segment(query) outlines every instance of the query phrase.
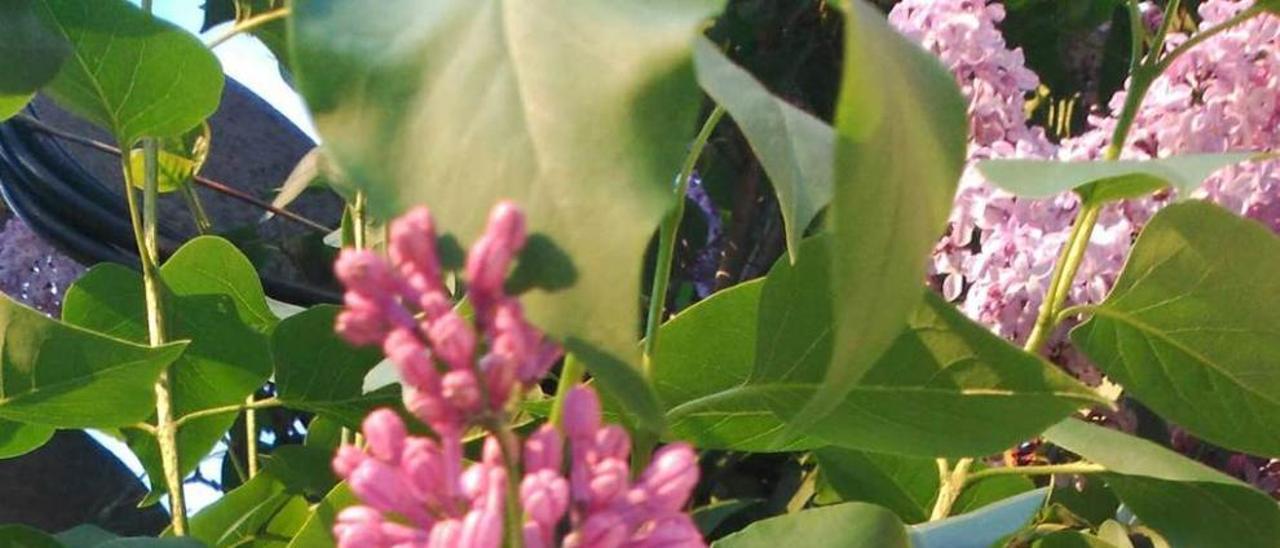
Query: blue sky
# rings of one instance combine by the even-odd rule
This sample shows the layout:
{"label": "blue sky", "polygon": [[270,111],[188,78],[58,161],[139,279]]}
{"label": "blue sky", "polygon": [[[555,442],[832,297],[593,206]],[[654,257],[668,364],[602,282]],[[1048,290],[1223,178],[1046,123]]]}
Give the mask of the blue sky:
{"label": "blue sky", "polygon": [[[215,51],[227,75],[243,84],[268,101],[315,140],[316,133],[301,99],[284,81],[280,75],[275,57],[259,42],[250,36],[240,35],[220,45]],[[203,0],[154,0],[153,7],[156,14],[198,35],[203,19]],[[90,432],[94,437],[119,457],[140,477],[144,476],[141,464],[122,442],[98,432]],[[206,486],[188,484],[186,488],[188,510],[194,512],[220,498],[220,492]],[[206,460],[201,466],[204,477],[220,479],[222,459],[218,456]],[[223,24],[200,36],[206,42],[225,33],[231,25]],[[220,446],[214,450],[216,456],[226,448]]]}

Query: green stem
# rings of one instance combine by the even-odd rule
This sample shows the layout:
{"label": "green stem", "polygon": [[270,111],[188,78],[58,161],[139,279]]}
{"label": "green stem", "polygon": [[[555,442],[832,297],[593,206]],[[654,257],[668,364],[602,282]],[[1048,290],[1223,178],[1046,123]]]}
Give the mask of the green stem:
{"label": "green stem", "polygon": [[234,37],[242,33],[247,32],[271,22],[285,18],[290,14],[290,10],[287,6],[256,15],[241,21],[237,21],[231,29],[211,41],[207,45],[208,48],[213,49]]}
{"label": "green stem", "polygon": [[269,398],[245,403],[206,409],[186,414],[174,420],[175,425],[180,426],[196,419],[228,413],[237,413],[245,410],[270,408],[283,406],[283,402],[276,398]]}
{"label": "green stem", "polygon": [[966,480],[970,483],[988,477],[1003,475],[1042,475],[1065,474],[1090,474],[1106,472],[1107,468],[1101,464],[1080,461],[1071,463],[1047,465],[993,467],[978,471],[968,475]]}
{"label": "green stem", "polygon": [[549,418],[549,422],[559,429],[563,422],[565,399],[569,391],[580,383],[585,373],[585,364],[575,356],[571,354],[566,354],[558,382]]}
{"label": "green stem", "polygon": [[496,429],[490,429],[499,442],[507,478],[507,483],[504,518],[504,531],[506,539],[505,545],[509,548],[521,548],[523,541],[523,535],[522,531],[524,518],[520,502],[520,471],[518,459],[519,441],[506,422],[502,422]]}
{"label": "green stem", "polygon": [[1162,23],[1157,32],[1150,49],[1147,54],[1145,64],[1148,65],[1154,65],[1161,56],[1166,38],[1174,23],[1178,19],[1181,0],[1169,0],[1165,6]]}
{"label": "green stem", "polygon": [[213,233],[213,224],[204,207],[193,185],[189,182],[184,182],[180,187],[180,191],[185,203],[190,211],[199,234],[205,235]]}
{"label": "green stem", "polygon": [[351,207],[352,228],[354,241],[353,242],[355,249],[362,250],[366,248],[367,239],[366,226],[366,197],[363,191],[357,191],[354,201]]}
{"label": "green stem", "polygon": [[1158,74],[1163,73],[1173,61],[1199,44],[1218,34],[1265,12],[1265,9],[1260,5],[1256,4],[1220,24],[1194,34],[1184,42],[1172,50],[1154,65],[1154,72]]}
{"label": "green stem", "polygon": [[1146,35],[1146,28],[1140,12],[1139,4],[1139,0],[1128,0],[1126,3],[1129,15],[1131,36],[1131,44],[1130,61],[1128,73],[1133,74],[1141,62],[1142,48]]}
{"label": "green stem", "polygon": [[1057,311],[1069,293],[1072,282],[1082,261],[1101,209],[1101,203],[1085,202],[1075,222],[1064,250],[1054,267],[1048,290],[1041,304],[1036,321],[1024,347],[1029,352],[1036,353],[1042,348],[1057,325]]}
{"label": "green stem", "polygon": [[938,459],[940,486],[937,498],[928,521],[934,521],[945,519],[950,513],[951,509],[961,493],[968,477],[968,472],[973,462],[973,458],[963,458],[958,460],[954,468],[948,469],[946,459]]}
{"label": "green stem", "polygon": [[657,344],[659,327],[662,322],[674,253],[676,236],[684,214],[685,198],[690,178],[699,158],[715,127],[726,112],[718,104],[707,118],[691,146],[685,159],[677,181],[675,206],[668,213],[660,226],[658,247],[647,317],[643,350],[643,371],[647,379],[651,373],[651,360]]}
{"label": "green stem", "polygon": [[258,430],[255,407],[255,394],[250,394],[247,399],[245,405],[246,453],[248,476],[251,479],[257,475],[259,469],[258,446],[257,448],[258,436]]}

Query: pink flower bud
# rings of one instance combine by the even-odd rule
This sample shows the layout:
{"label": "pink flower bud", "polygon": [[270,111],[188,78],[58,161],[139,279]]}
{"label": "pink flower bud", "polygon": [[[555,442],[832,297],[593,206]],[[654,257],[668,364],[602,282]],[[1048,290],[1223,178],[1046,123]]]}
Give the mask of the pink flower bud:
{"label": "pink flower bud", "polygon": [[348,483],[353,493],[372,508],[385,512],[394,512],[418,523],[430,523],[430,518],[412,496],[404,484],[403,478],[398,469],[386,463],[372,459],[365,459],[348,478]]}
{"label": "pink flower bud", "polygon": [[417,279],[425,284],[417,290],[425,292],[439,289],[440,268],[436,246],[436,237],[433,220],[428,210],[424,207],[416,207],[392,222],[389,227],[388,253],[401,272],[411,280]]}
{"label": "pink flower bud", "polygon": [[470,326],[460,315],[453,311],[449,311],[424,326],[435,355],[453,369],[471,369],[476,345],[476,337]]}
{"label": "pink flower bud", "polygon": [[633,536],[629,545],[638,548],[705,548],[706,544],[700,532],[688,515],[681,513],[672,513],[644,525],[638,533]]}
{"label": "pink flower bud", "polygon": [[441,383],[441,396],[458,411],[464,413],[473,413],[479,408],[481,401],[481,392],[474,373],[470,370],[453,370],[443,376]]}
{"label": "pink flower bud", "polygon": [[522,529],[523,543],[523,548],[552,548],[553,544],[553,531],[544,528],[536,522],[531,520],[525,522]]}
{"label": "pink flower bud", "polygon": [[594,391],[589,388],[580,386],[572,389],[565,397],[563,427],[567,436],[574,440],[591,440],[600,427],[601,419],[601,409],[599,400]]}
{"label": "pink flower bud", "polygon": [[443,436],[461,432],[462,426],[462,418],[443,398],[439,393],[438,385],[434,391],[426,389],[421,389],[411,386],[404,386],[402,396],[406,409],[420,420],[428,425],[437,433]]}
{"label": "pink flower bud", "polygon": [[428,548],[456,548],[461,545],[462,519],[450,519],[442,521],[436,523],[430,534],[430,538],[428,544]]}
{"label": "pink flower bud", "polygon": [[381,546],[385,544],[381,530],[383,522],[381,514],[377,511],[366,506],[353,506],[340,511],[333,529],[339,548],[361,548],[369,546]]}
{"label": "pink flower bud", "polygon": [[[500,468],[504,466],[503,450],[497,439],[492,436],[487,436],[483,445],[482,462],[490,467],[496,468]],[[519,460],[519,454],[510,456],[514,462]]]}
{"label": "pink flower bud", "polygon": [[351,445],[344,445],[339,447],[332,462],[332,466],[335,474],[344,479],[348,477],[365,459],[369,458],[364,452]]}
{"label": "pink flower bud", "polygon": [[500,202],[491,211],[485,233],[473,246],[467,256],[466,270],[470,294],[479,311],[485,308],[502,294],[503,286],[509,267],[517,252],[523,247],[526,235],[523,213],[512,202]]}
{"label": "pink flower bud", "polygon": [[558,472],[563,464],[563,439],[559,432],[551,424],[545,424],[526,439],[525,445],[524,466],[526,473],[534,473],[545,470],[556,471]]}
{"label": "pink flower bud", "polygon": [[627,524],[618,514],[611,512],[601,512],[593,514],[587,519],[580,529],[571,533],[565,540],[564,544],[565,548],[619,548],[629,537]]}
{"label": "pink flower bud", "polygon": [[649,467],[642,476],[639,483],[650,495],[649,504],[652,509],[670,512],[677,512],[684,506],[697,483],[699,474],[696,453],[685,443],[674,443],[663,447],[656,452]]}
{"label": "pink flower bud", "polygon": [[414,437],[406,442],[401,462],[401,466],[407,478],[409,487],[415,498],[437,505],[442,504],[441,497],[446,491],[446,485],[457,482],[458,478],[448,478],[439,446],[431,439]]}
{"label": "pink flower bud", "polygon": [[607,425],[597,431],[595,435],[595,445],[594,450],[590,452],[589,458],[599,460],[610,458],[626,461],[630,453],[630,439],[625,429],[617,425]]}
{"label": "pink flower bud", "polygon": [[392,286],[394,278],[389,267],[377,253],[369,250],[342,249],[334,265],[335,276],[349,289],[362,293],[373,295],[383,294],[387,293],[386,289]]}
{"label": "pink flower bud", "polygon": [[494,409],[502,409],[510,399],[516,379],[516,363],[505,357],[494,354],[490,354],[481,359],[481,369],[485,372],[487,390],[490,398],[489,405]]}
{"label": "pink flower bud", "polygon": [[552,470],[543,470],[538,472],[526,474],[521,483],[520,490],[521,505],[524,509],[527,517],[548,530],[554,530],[556,523],[563,517],[567,510],[569,502],[569,491],[568,482]]}
{"label": "pink flower bud", "polygon": [[400,327],[392,330],[383,341],[383,350],[386,357],[396,365],[400,373],[403,382],[421,388],[425,388],[435,384],[437,375],[430,351],[412,329]]}
{"label": "pink flower bud", "polygon": [[591,471],[591,477],[588,488],[588,500],[591,508],[602,508],[608,506],[616,498],[626,492],[629,486],[630,472],[628,464],[622,460],[610,458],[602,461],[593,467]]}
{"label": "pink flower bud", "polygon": [[371,412],[362,423],[362,430],[368,443],[369,452],[380,460],[392,464],[398,463],[404,445],[407,432],[404,423],[396,413],[388,409],[383,408]]}
{"label": "pink flower bud", "polygon": [[518,378],[522,383],[531,384],[546,376],[551,367],[563,357],[563,347],[550,340],[543,339],[539,344],[533,356],[527,361],[518,373]]}

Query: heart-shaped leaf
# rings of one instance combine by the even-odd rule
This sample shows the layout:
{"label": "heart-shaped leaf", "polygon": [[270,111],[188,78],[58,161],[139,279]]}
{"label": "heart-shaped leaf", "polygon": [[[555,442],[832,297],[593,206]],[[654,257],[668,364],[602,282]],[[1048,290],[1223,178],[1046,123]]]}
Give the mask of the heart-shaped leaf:
{"label": "heart-shaped leaf", "polygon": [[946,224],[966,153],[967,128],[965,103],[949,73],[929,54],[893,30],[876,7],[861,0],[847,0],[842,85],[836,115],[835,188],[830,210],[830,300],[822,305],[833,317],[831,340],[835,341],[829,361],[819,368],[771,379],[812,384],[816,391],[801,407],[791,398],[775,409],[793,424],[788,430],[807,431],[832,414],[898,336],[909,315],[919,306],[926,258]]}
{"label": "heart-shaped leaf", "polygon": [[912,546],[906,529],[894,514],[887,509],[870,504],[854,502],[801,511],[756,522],[739,531],[712,543],[713,548],[765,548],[783,545],[810,546],[838,546],[852,548],[908,548]]}
{"label": "heart-shaped leaf", "polygon": [[176,136],[196,126],[214,112],[219,104],[224,80],[219,62],[200,40],[172,24],[151,16],[127,1],[32,0],[48,26],[72,45],[70,56],[44,90],[62,106],[110,131],[124,149],[129,149],[141,137]]}
{"label": "heart-shaped leaf", "polygon": [[1146,524],[1160,532],[1175,546],[1275,546],[1276,539],[1280,539],[1280,507],[1269,496],[1217,471],[1145,440],[1069,418],[1044,432],[1045,439],[1109,469],[1102,477],[1129,509]]}
{"label": "heart-shaped leaf", "polygon": [[523,297],[531,319],[587,364],[596,380],[653,431],[661,431],[661,408],[639,372],[638,325],[643,252],[663,214],[675,203],[672,183],[695,127],[698,94],[691,67],[691,46],[703,21],[719,9],[723,0],[663,0],[639,3],[604,0],[556,0],[534,3],[518,0],[383,1],[373,11],[362,5],[332,0],[300,0],[293,3],[294,70],[327,149],[345,175],[367,192],[373,213],[386,219],[417,203],[431,206],[440,226],[464,242],[473,240],[483,228],[488,210],[500,199],[512,199],[524,208],[534,240],[521,259],[539,274],[540,289]]}
{"label": "heart-shaped leaf", "polygon": [[1072,332],[1072,340],[1113,379],[1157,413],[1202,438],[1219,445],[1256,454],[1280,456],[1280,326],[1280,278],[1265,273],[1280,271],[1280,238],[1262,225],[1205,202],[1190,201],[1166,207],[1151,220],[1139,237],[1121,275],[1104,303],[1088,309],[1094,316]]}
{"label": "heart-shaped leaf", "polygon": [[[199,237],[185,244],[159,269],[159,276],[170,293],[166,303],[166,319],[170,338],[191,338],[191,345],[174,366],[170,376],[175,417],[209,409],[240,404],[265,383],[271,372],[271,354],[267,334],[276,321],[267,307],[263,290],[253,266],[232,244],[218,237]],[[69,289],[64,299],[63,317],[66,322],[141,343],[149,338],[141,275],[114,264],[102,264],[91,269]],[[180,469],[184,475],[193,470],[235,421],[236,413],[226,413],[191,420],[178,431]],[[157,484],[163,481],[159,449],[153,437],[138,430],[125,430],[127,441]],[[153,494],[162,493],[164,485],[154,485]]]}
{"label": "heart-shaped leaf", "polygon": [[155,411],[154,384],[162,371],[182,355],[189,343],[177,342],[154,348],[129,342],[51,319],[0,294],[0,404],[0,419],[63,428],[114,428],[142,421]]}
{"label": "heart-shaped leaf", "polygon": [[1205,179],[1221,168],[1258,157],[1259,153],[1235,152],[1236,153],[1192,154],[1148,160],[1090,161],[1066,161],[1023,159],[993,159],[979,162],[976,167],[986,179],[1003,189],[1020,196],[1032,198],[1047,198],[1069,190],[1090,186],[1081,189],[1089,200],[1102,202],[1143,196],[1160,189],[1171,186],[1184,196],[1202,184]]}
{"label": "heart-shaped leaf", "polygon": [[[71,51],[70,43],[41,19],[37,6],[40,0],[6,0],[0,3],[0,36],[5,37],[0,42],[0,104],[6,103],[6,98],[30,97],[34,92],[54,78]],[[3,114],[4,109],[0,107],[0,119],[7,118]]]}
{"label": "heart-shaped leaf", "polygon": [[784,221],[784,230],[789,256],[793,262],[797,257],[800,241],[806,229],[820,210],[829,203],[833,192],[835,133],[830,125],[774,95],[748,72],[731,61],[707,38],[699,38],[694,45],[694,60],[699,84],[736,122],[769,178],[777,197]]}

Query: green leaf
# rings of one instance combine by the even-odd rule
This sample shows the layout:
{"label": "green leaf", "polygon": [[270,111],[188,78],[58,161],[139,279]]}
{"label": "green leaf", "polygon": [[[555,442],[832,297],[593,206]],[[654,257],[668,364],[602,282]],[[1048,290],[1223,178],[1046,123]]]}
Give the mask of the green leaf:
{"label": "green leaf", "polygon": [[803,407],[793,400],[776,407],[791,423],[789,430],[808,431],[833,412],[894,341],[906,320],[920,303],[925,260],[945,226],[966,153],[967,123],[965,103],[952,78],[931,53],[925,52],[891,28],[877,8],[861,0],[851,0],[847,3],[842,88],[837,105],[835,187],[831,208],[831,299],[823,305],[833,316],[832,340],[839,342],[824,366],[799,377],[788,375],[788,382],[812,382],[817,390]]}
{"label": "green leaf", "polygon": [[1124,504],[1143,522],[1161,533],[1175,546],[1274,546],[1280,535],[1280,507],[1269,496],[1217,471],[1145,440],[1069,418],[1043,433],[1047,440],[1109,469],[1102,476]]}
{"label": "green leaf", "polygon": [[792,513],[756,522],[738,532],[722,538],[711,545],[716,548],[774,548],[781,545],[806,546],[825,546],[891,548],[908,548],[912,545],[906,529],[891,511],[875,505],[853,502]]}
{"label": "green leaf", "polygon": [[[817,424],[813,434],[831,444],[879,452],[923,456],[972,456],[992,453],[1036,434],[1083,405],[1100,401],[1097,395],[1050,364],[1009,344],[967,318],[940,298],[917,287],[927,298],[911,317],[909,323],[861,381],[837,405],[836,411]],[[758,316],[756,364],[751,376],[738,376],[736,386],[725,379],[720,390],[688,400],[668,413],[674,425],[690,414],[723,411],[742,415],[777,409],[797,409],[817,393],[832,352],[834,329],[826,308],[833,298],[828,289],[828,235],[803,241],[800,261],[795,266],[780,260],[769,273],[761,291]]]}
{"label": "green leaf", "polygon": [[288,545],[289,548],[328,548],[336,545],[332,532],[338,513],[347,507],[359,504],[359,500],[350,491],[346,483],[338,483],[324,498],[319,504],[315,505],[307,519]]}
{"label": "green leaf", "polygon": [[430,204],[440,225],[464,242],[473,241],[483,228],[488,210],[501,199],[511,199],[525,208],[533,240],[520,261],[538,274],[539,288],[522,299],[531,319],[587,364],[597,383],[628,407],[650,430],[661,431],[661,408],[639,372],[638,328],[640,284],[644,251],[660,219],[674,203],[672,182],[693,132],[699,99],[691,67],[691,45],[705,19],[721,7],[723,0],[664,0],[640,3],[605,0],[553,0],[534,4],[519,0],[384,1],[375,9],[336,0],[299,0],[293,6],[294,65],[298,83],[333,159],[347,176],[367,192],[374,215],[387,219],[415,204]]}
{"label": "green leaf", "polygon": [[[6,103],[5,98],[14,96],[29,97],[54,78],[72,50],[69,43],[60,35],[42,21],[37,10],[38,0],[0,0],[0,53],[0,103]],[[3,114],[4,109],[0,106],[0,119],[7,118]]]}
{"label": "green leaf", "polygon": [[913,548],[983,548],[995,545],[999,541],[1023,528],[1033,518],[1044,502],[1048,489],[1042,488],[1017,495],[989,505],[978,511],[909,527]]}
{"label": "green leaf", "polygon": [[202,548],[206,545],[194,539],[185,538],[120,537],[115,534],[90,524],[83,524],[54,535],[60,546],[67,548]]}
{"label": "green leaf", "polygon": [[[232,244],[218,237],[200,237],[187,242],[159,269],[159,277],[170,292],[166,300],[166,320],[170,338],[191,338],[190,348],[175,363],[170,376],[175,417],[204,410],[241,404],[270,377],[272,361],[267,332],[276,320],[268,311],[261,285],[251,264]],[[148,333],[141,275],[118,265],[104,264],[93,267],[69,289],[64,299],[63,316],[66,322],[128,340],[147,341]],[[184,475],[193,470],[235,422],[236,413],[224,413],[188,421],[178,432],[180,470]],[[128,443],[154,480],[153,496],[163,492],[160,451],[153,437],[139,430],[125,430]]]}
{"label": "green leaf", "polygon": [[154,383],[166,366],[178,358],[188,346],[188,342],[177,342],[154,348],[129,342],[53,320],[0,294],[0,383],[0,419],[63,428],[112,428],[139,422],[154,412]]}
{"label": "green leaf", "polygon": [[1237,153],[1192,154],[1149,160],[1091,161],[1065,161],[1022,159],[996,159],[980,161],[976,167],[986,179],[1003,189],[1020,196],[1032,198],[1047,198],[1066,191],[1090,185],[1082,190],[1090,201],[1100,202],[1139,197],[1172,185],[1183,197],[1202,184],[1205,179],[1222,168],[1258,157],[1259,153]]}
{"label": "green leaf", "polygon": [[5,420],[0,420],[0,459],[6,459],[21,456],[43,446],[53,435],[57,429],[49,426],[16,422]]}
{"label": "green leaf", "polygon": [[[940,484],[935,459],[926,457],[907,457],[832,447],[815,450],[823,479],[843,501],[859,501],[877,504],[892,509],[905,523],[920,523],[929,519]],[[1034,489],[1034,484],[1023,476],[992,476],[972,483],[966,486],[952,508],[953,516],[969,512],[1012,496]],[[973,471],[985,469],[980,463],[975,463]]]}
{"label": "green leaf", "polygon": [[7,120],[23,110],[33,98],[34,94],[28,94],[6,95],[0,94],[0,121]]}
{"label": "green leaf", "polygon": [[1280,456],[1280,328],[1280,307],[1275,306],[1280,292],[1280,277],[1261,274],[1280,271],[1280,239],[1264,226],[1204,202],[1190,201],[1166,207],[1151,220],[1139,237],[1122,272],[1105,302],[1089,309],[1094,317],[1073,331],[1072,340],[1118,384],[1163,417],[1211,443],[1255,454]]}
{"label": "green leaf", "polygon": [[52,537],[43,532],[25,525],[14,524],[12,525],[0,525],[0,544],[8,548],[63,548],[62,544]]}
{"label": "green leaf", "polygon": [[[242,546],[264,541],[268,538],[291,538],[301,528],[309,513],[308,505],[304,497],[289,493],[283,483],[268,474],[260,474],[193,515],[190,521],[190,536],[212,546]],[[166,536],[173,534],[170,529],[165,532]]]}
{"label": "green leaf", "polygon": [[46,23],[73,46],[71,54],[56,77],[45,89],[61,106],[109,130],[124,149],[129,149],[142,136],[162,137],[179,135],[194,127],[214,112],[218,106],[224,81],[219,62],[200,40],[172,24],[146,14],[131,3],[118,1],[34,0]]}
{"label": "green leaf", "polygon": [[833,192],[835,132],[828,124],[774,95],[748,72],[735,64],[708,39],[699,37],[694,44],[694,60],[699,84],[736,122],[768,176],[776,194],[783,218],[788,253],[793,263],[798,256],[799,244],[806,229],[820,210],[828,204]]}
{"label": "green leaf", "polygon": [[[732,394],[750,378],[752,365],[755,361],[757,330],[756,312],[764,281],[758,280],[731,287],[695,304],[672,318],[661,327],[653,359],[653,386],[664,403],[669,406],[669,428],[675,438],[688,441],[700,448],[729,449],[743,451],[779,451],[812,448],[822,445],[818,440],[800,438],[782,443],[773,438],[784,425],[768,407],[749,398],[736,398]],[[700,406],[700,410],[685,412],[686,405]],[[705,398],[713,398],[711,405],[698,403]]]}
{"label": "green leaf", "polygon": [[270,475],[284,485],[287,492],[320,499],[338,482],[331,465],[334,452],[332,448],[297,445],[286,445],[275,448],[269,455],[263,455],[262,473]]}
{"label": "green leaf", "polygon": [[[157,174],[158,192],[165,193],[175,191],[187,184],[202,168],[208,156],[211,138],[210,126],[206,123],[202,123],[180,136],[162,138],[158,140],[159,148],[158,153]],[[129,180],[138,188],[142,190],[145,170],[144,151],[141,147],[130,150],[131,159],[129,166],[131,173]]]}
{"label": "green leaf", "polygon": [[310,411],[335,420],[350,428],[358,428],[365,415],[375,407],[397,404],[399,391],[394,388],[386,388],[367,394],[362,391],[363,378],[383,357],[378,347],[353,348],[341,339],[333,330],[339,307],[322,304],[283,320],[272,335],[272,346],[276,362],[275,379],[278,396],[289,407]]}

